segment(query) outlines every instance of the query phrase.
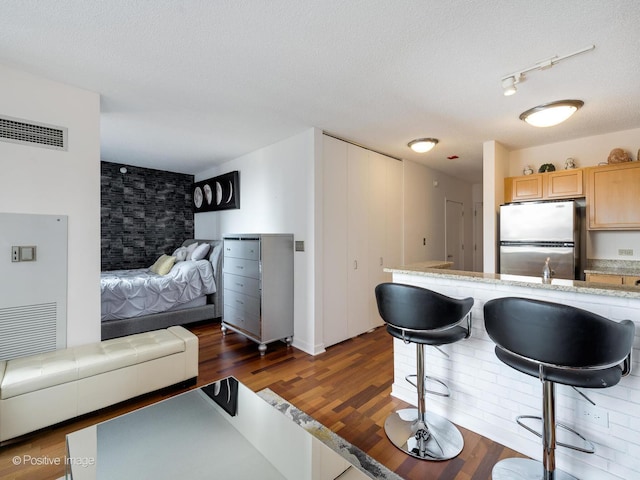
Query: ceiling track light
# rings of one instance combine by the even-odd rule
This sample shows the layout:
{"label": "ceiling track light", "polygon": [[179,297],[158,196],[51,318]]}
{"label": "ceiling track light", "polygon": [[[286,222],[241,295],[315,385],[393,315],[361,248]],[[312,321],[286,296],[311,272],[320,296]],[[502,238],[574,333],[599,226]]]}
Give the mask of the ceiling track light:
{"label": "ceiling track light", "polygon": [[432,138],[421,138],[413,140],[407,144],[412,150],[418,153],[425,153],[429,151],[438,143],[438,139]]}
{"label": "ceiling track light", "polygon": [[595,45],[591,45],[582,49],[560,57],[556,55],[550,58],[537,63],[530,67],[522,69],[514,73],[502,77],[501,82],[503,90],[503,95],[508,96],[513,95],[517,90],[516,85],[525,80],[525,74],[537,70],[544,70],[549,68],[563,60],[595,49]]}
{"label": "ceiling track light", "polygon": [[561,100],[534,107],[522,113],[519,117],[522,120],[533,126],[540,127],[548,127],[556,125],[565,121],[584,105],[584,102],[580,100]]}
{"label": "ceiling track light", "polygon": [[517,90],[516,85],[523,79],[523,75],[519,74],[514,74],[514,75],[506,77],[502,79],[503,94],[506,96],[510,96],[516,93]]}

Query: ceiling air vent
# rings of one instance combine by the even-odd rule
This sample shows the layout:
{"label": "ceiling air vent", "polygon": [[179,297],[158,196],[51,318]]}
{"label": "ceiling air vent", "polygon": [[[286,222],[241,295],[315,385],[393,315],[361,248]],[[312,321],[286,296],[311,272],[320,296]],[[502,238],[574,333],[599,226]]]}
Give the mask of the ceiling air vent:
{"label": "ceiling air vent", "polygon": [[48,148],[58,150],[67,150],[67,128],[50,125],[13,118],[4,116],[0,116],[0,140],[8,142]]}

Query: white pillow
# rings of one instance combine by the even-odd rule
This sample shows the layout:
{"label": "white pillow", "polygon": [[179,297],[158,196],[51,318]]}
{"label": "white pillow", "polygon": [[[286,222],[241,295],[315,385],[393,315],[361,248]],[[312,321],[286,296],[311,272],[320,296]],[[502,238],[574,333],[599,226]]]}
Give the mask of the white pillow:
{"label": "white pillow", "polygon": [[187,247],[179,247],[173,252],[172,256],[176,257],[176,262],[185,261],[187,257]]}
{"label": "white pillow", "polygon": [[186,257],[185,260],[190,260],[193,252],[197,247],[199,243],[195,242],[186,247],[187,251]]}
{"label": "white pillow", "polygon": [[191,255],[191,260],[201,260],[205,258],[210,248],[210,244],[206,243],[203,243],[195,248],[195,249]]}
{"label": "white pillow", "polygon": [[214,247],[209,259],[214,269],[214,275],[217,274],[216,270],[221,252],[222,252],[222,244],[219,244]]}

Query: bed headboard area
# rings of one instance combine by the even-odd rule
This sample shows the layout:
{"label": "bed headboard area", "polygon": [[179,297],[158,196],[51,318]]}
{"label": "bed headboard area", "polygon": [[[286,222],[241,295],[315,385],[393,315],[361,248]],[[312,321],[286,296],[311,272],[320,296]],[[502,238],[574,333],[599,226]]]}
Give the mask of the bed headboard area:
{"label": "bed headboard area", "polygon": [[197,239],[188,239],[183,242],[182,246],[188,246],[196,242],[199,244],[208,243],[212,246],[208,254],[209,261],[211,262],[214,270],[214,275],[216,286],[216,292],[209,295],[208,302],[215,305],[216,318],[221,317],[222,315],[222,280],[223,256],[222,252],[223,244],[223,240]]}

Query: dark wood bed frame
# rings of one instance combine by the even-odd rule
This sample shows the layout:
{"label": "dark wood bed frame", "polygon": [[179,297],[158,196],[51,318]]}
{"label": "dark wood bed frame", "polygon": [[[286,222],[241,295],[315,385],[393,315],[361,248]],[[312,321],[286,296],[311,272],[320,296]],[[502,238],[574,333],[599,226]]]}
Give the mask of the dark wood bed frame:
{"label": "dark wood bed frame", "polygon": [[[166,328],[175,325],[182,325],[207,320],[213,320],[221,318],[223,309],[222,266],[223,254],[221,252],[214,267],[216,288],[216,292],[207,296],[207,304],[195,307],[124,319],[110,320],[101,323],[101,339],[104,340],[132,334]],[[222,245],[222,240],[189,239],[183,242],[183,247],[195,242],[206,242],[212,244],[212,249],[218,245]]]}

